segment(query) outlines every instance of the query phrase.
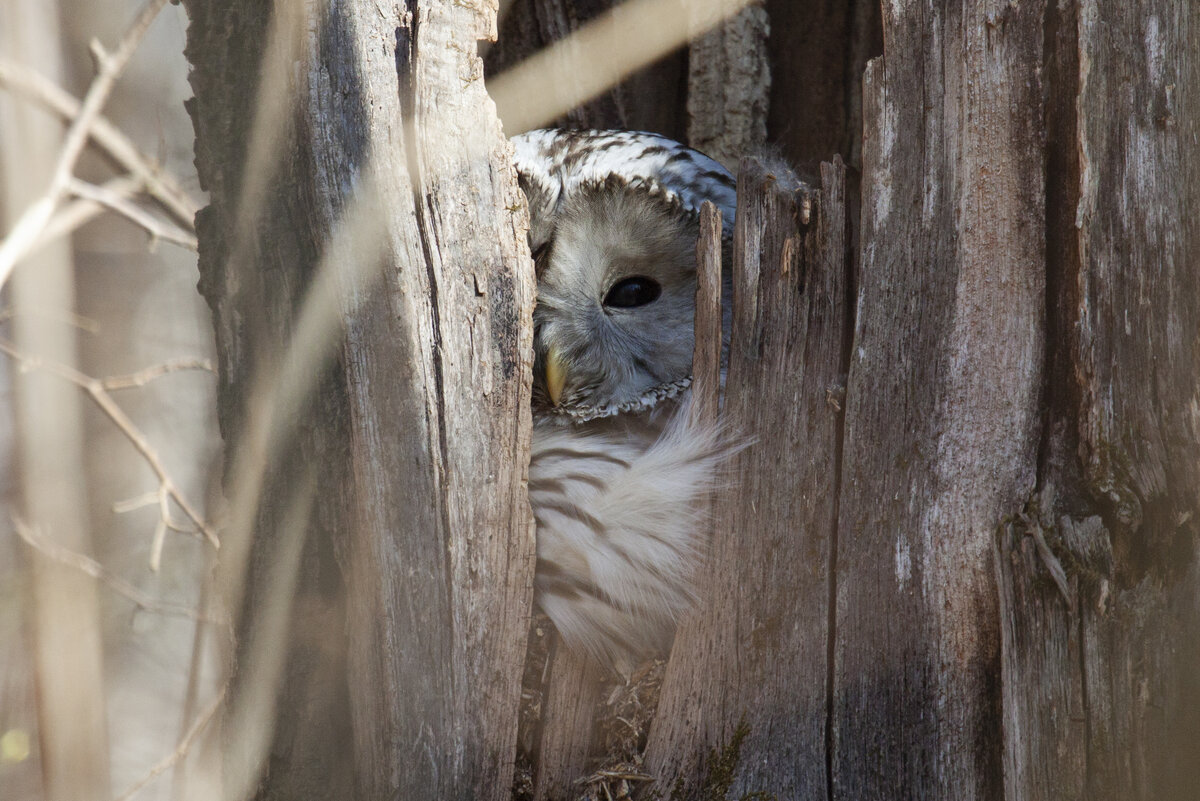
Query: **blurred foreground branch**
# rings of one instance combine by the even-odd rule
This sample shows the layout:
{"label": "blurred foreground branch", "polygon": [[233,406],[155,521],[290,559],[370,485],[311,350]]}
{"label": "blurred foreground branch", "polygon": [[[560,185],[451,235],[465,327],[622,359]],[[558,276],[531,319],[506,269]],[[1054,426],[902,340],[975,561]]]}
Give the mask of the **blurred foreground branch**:
{"label": "blurred foreground branch", "polygon": [[165,4],[167,0],[150,0],[127,31],[115,51],[110,54],[94,39],[91,47],[97,66],[97,73],[72,124],[68,130],[49,186],[41,197],[28,206],[0,246],[0,286],[4,285],[16,264],[36,243],[61,201],[67,196],[75,167],[102,107],[107,100],[117,79],[123,71],[149,26]]}
{"label": "blurred foreground branch", "polygon": [[[135,182],[182,226],[192,228],[197,205],[182,187],[177,179],[140,150],[132,140],[103,115],[97,115],[88,131],[92,142],[105,155],[130,174]],[[22,65],[0,58],[0,85],[69,121],[79,116],[82,105],[79,100],[45,77]]]}
{"label": "blurred foreground branch", "polygon": [[34,528],[19,518],[13,517],[14,528],[19,537],[31,548],[54,561],[71,567],[93,578],[117,594],[125,598],[144,611],[165,615],[183,617],[203,622],[227,626],[228,621],[199,612],[186,605],[160,601],[143,592],[90,557],[63,547],[46,539]]}
{"label": "blurred foreground branch", "polygon": [[225,699],[227,688],[223,686],[200,714],[182,738],[174,751],[155,764],[147,774],[118,797],[116,801],[128,801],[158,777],[178,763],[188,752],[199,736],[216,715]]}
{"label": "blurred foreground branch", "polygon": [[[68,381],[83,390],[122,432],[144,458],[160,481],[160,492],[175,502],[203,536],[215,549],[220,545],[218,536],[210,524],[204,520],[197,508],[182,494],[177,484],[170,476],[156,450],[124,411],[113,400],[105,381],[88,376],[69,366],[22,353],[10,343],[0,340],[0,350],[14,360],[23,371],[39,369]],[[124,383],[118,381],[117,389],[129,385],[129,379],[124,379]],[[148,375],[152,371],[166,369],[159,366],[142,372]],[[167,527],[177,529],[168,520]]]}

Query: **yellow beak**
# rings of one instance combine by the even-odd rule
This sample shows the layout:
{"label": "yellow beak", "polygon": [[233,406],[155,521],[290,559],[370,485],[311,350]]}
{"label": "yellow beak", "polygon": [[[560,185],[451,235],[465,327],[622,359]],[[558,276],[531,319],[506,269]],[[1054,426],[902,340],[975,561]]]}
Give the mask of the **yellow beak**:
{"label": "yellow beak", "polygon": [[565,384],[566,374],[562,363],[556,350],[550,347],[545,354],[545,373],[547,389],[553,404],[558,405]]}

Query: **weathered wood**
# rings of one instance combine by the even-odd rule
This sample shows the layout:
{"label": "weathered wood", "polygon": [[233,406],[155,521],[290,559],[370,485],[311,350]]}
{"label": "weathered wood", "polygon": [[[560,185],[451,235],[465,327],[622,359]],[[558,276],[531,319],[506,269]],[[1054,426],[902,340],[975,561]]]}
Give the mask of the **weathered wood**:
{"label": "weathered wood", "polygon": [[695,344],[693,357],[691,413],[694,419],[711,424],[717,420],[720,408],[721,362],[723,349],[722,272],[722,213],[712,202],[706,201],[701,206],[699,235],[696,248],[697,258],[697,288],[695,298]]}
{"label": "weathered wood", "polygon": [[871,63],[866,75],[861,279],[849,376],[837,540],[830,763],[833,799],[992,799],[1002,793],[999,673],[1000,646],[999,605],[993,568],[993,535],[1002,518],[1019,512],[1034,486],[1043,347],[1044,229],[1041,86],[1043,3],[971,2],[933,9],[918,2],[899,2],[884,6],[885,56]]}
{"label": "weathered wood", "polygon": [[771,76],[767,50],[767,41],[770,29],[767,12],[760,0],[750,4],[693,41],[689,46],[687,100],[688,144],[721,162],[731,170],[746,156],[761,150],[766,141],[768,105],[771,85]]}
{"label": "weathered wood", "polygon": [[[1005,783],[1008,798],[1186,799],[1200,786],[1200,683],[1195,666],[1200,663],[1200,573],[1196,562],[1198,436],[1193,420],[1200,357],[1197,260],[1200,230],[1194,209],[1200,204],[1200,103],[1189,89],[1200,77],[1200,8],[1185,2],[1155,2],[1133,9],[1117,2],[1062,3],[1046,17],[1049,49],[1047,108],[1049,330],[1046,443],[1039,476],[1040,492],[1016,538],[1001,537],[998,561],[1006,637],[1003,670],[1006,736]],[[1028,555],[1031,529],[1044,529],[1049,558]],[[1066,597],[1050,579],[1052,561],[1069,581]]]}
{"label": "weathered wood", "polygon": [[735,228],[733,317],[723,422],[750,440],[731,465],[732,487],[718,494],[713,516],[710,558],[699,583],[703,595],[697,610],[682,623],[664,681],[659,710],[647,749],[647,764],[662,788],[672,788],[677,780],[694,792],[707,750],[725,746],[741,720],[749,726],[733,791],[764,790],[786,798],[824,798],[828,601],[836,499],[839,422],[838,396],[849,332],[845,311],[847,278],[844,167],[839,163],[826,166],[811,225],[801,228],[801,212],[808,190],[749,162],[739,178],[739,210]]}
{"label": "weathered wood", "polygon": [[[875,0],[847,0],[824,3],[766,0],[771,32],[768,42],[771,74],[771,84],[767,122],[770,141],[795,165],[808,170],[839,152],[851,169],[851,188],[856,189],[855,173],[861,168],[862,116],[862,77],[867,61],[882,54],[883,46],[880,12],[881,4]],[[857,191],[851,192],[852,200],[857,201]]]}
{"label": "weathered wood", "polygon": [[1195,489],[1200,483],[1200,462],[1195,458],[1200,440],[1192,405],[1200,367],[1200,307],[1192,301],[1200,290],[1197,253],[1200,246],[1200,145],[1200,103],[1190,83],[1200,77],[1200,7],[1182,0],[1158,0],[1132,8],[1112,0],[1083,0],[1079,14],[1079,204],[1076,221],[1079,232],[1079,306],[1074,312],[1079,328],[1075,380],[1083,394],[1080,427],[1087,479],[1112,505],[1117,521],[1133,533],[1145,522],[1137,547],[1169,550],[1176,547],[1175,534],[1194,534],[1196,522],[1181,529],[1179,517],[1197,512]]}
{"label": "weathered wood", "polygon": [[[494,110],[485,95],[476,40],[493,34],[495,6],[415,0],[383,8],[371,1],[331,4],[321,17],[283,25],[280,42],[266,4],[189,2],[198,171],[213,203],[200,215],[202,289],[213,310],[221,368],[221,424],[234,460],[247,426],[247,397],[263,369],[311,356],[286,352],[304,290],[315,284],[334,297],[334,359],[310,365],[321,379],[311,399],[290,402],[290,434],[270,457],[250,555],[237,658],[255,647],[255,618],[276,555],[303,532],[279,531],[296,478],[321,465],[288,631],[288,654],[262,797],[502,799],[511,785],[519,692],[533,576],[533,524],[524,490],[530,428],[529,397],[533,278],[525,242],[523,202]],[[253,120],[273,107],[284,111],[259,150]],[[230,704],[235,709],[255,679],[238,663]],[[317,269],[330,236],[340,243],[329,268],[334,280]]]}

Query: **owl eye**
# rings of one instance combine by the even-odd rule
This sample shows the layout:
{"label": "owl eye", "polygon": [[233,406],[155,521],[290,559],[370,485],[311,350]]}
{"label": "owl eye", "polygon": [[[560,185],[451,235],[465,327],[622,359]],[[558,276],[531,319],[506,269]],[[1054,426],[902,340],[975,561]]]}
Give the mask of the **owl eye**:
{"label": "owl eye", "polygon": [[656,300],[661,295],[661,287],[659,283],[650,278],[642,276],[634,276],[619,281],[610,288],[603,302],[606,307],[621,308],[631,308],[646,305]]}

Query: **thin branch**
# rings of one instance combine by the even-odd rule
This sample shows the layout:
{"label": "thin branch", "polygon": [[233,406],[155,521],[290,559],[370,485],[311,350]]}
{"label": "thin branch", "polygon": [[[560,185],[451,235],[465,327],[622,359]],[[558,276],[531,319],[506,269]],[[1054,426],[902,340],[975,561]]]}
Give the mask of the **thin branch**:
{"label": "thin branch", "polygon": [[11,307],[0,309],[0,323],[6,322],[13,319],[19,314],[25,316],[37,316],[73,327],[90,334],[96,334],[101,328],[97,321],[72,312],[38,307],[24,303],[20,309]]}
{"label": "thin branch", "polygon": [[182,493],[169,475],[157,452],[124,411],[117,405],[101,380],[92,378],[67,365],[23,354],[7,341],[0,340],[0,351],[16,361],[22,370],[39,369],[64,379],[84,390],[98,407],[103,411],[142,455],[159,480],[161,489],[174,501],[214,548],[219,548],[220,542],[217,534]]}
{"label": "thin branch", "polygon": [[106,187],[96,185],[72,178],[69,183],[69,192],[79,198],[95,202],[125,217],[148,232],[154,240],[161,239],[184,247],[194,252],[198,251],[198,244],[195,236],[174,226],[164,223],[130,201],[127,193],[116,192]]}
{"label": "thin branch", "polygon": [[103,379],[102,384],[106,390],[118,390],[142,387],[154,379],[172,373],[184,371],[203,371],[214,373],[215,369],[211,361],[207,359],[191,358],[186,357],[169,360],[159,364],[148,367],[134,373],[122,376],[114,376]]}
{"label": "thin branch", "polygon": [[51,560],[73,568],[95,579],[117,594],[125,598],[144,611],[222,625],[226,623],[181,604],[174,604],[160,601],[141,591],[87,555],[65,548],[42,537],[29,525],[14,516],[13,523],[18,536],[31,548]]}
{"label": "thin branch", "polygon": [[23,213],[0,247],[0,288],[4,285],[16,264],[38,239],[68,189],[76,164],[98,115],[112,90],[114,84],[136,49],[149,26],[168,0],[149,0],[112,54],[107,53],[97,41],[93,40],[91,48],[97,64],[97,73],[72,124],[69,128],[49,186],[42,197],[32,203]]}
{"label": "thin branch", "polygon": [[[41,234],[24,255],[29,256],[56,239],[68,235],[105,212],[105,207],[93,200],[74,199],[61,204],[47,223]],[[142,182],[130,176],[122,176],[111,179],[102,185],[105,189],[122,194],[138,192],[144,188]]]}
{"label": "thin branch", "polygon": [[[138,148],[132,140],[105,117],[97,116],[90,131],[93,143],[119,166],[130,173],[149,196],[159,203],[179,225],[189,230],[194,227],[194,219],[198,206],[182,187],[179,181]],[[81,102],[53,82],[20,64],[0,59],[0,87],[5,87],[68,121],[80,115]]]}
{"label": "thin branch", "polygon": [[202,712],[181,740],[175,750],[157,763],[150,771],[115,800],[117,801],[128,801],[163,773],[170,769],[187,754],[196,739],[217,713],[225,698],[227,691],[227,686],[220,689],[214,698]]}

